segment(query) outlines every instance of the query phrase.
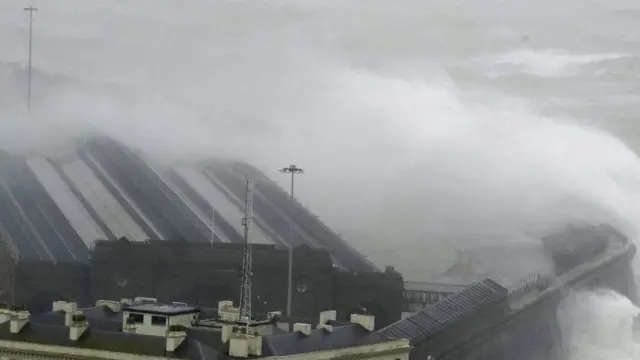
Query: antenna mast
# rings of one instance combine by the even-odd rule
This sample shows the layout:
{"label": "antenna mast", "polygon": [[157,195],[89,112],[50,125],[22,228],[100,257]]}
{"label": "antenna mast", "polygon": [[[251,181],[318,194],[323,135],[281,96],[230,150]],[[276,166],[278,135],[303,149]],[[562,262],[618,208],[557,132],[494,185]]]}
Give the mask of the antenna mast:
{"label": "antenna mast", "polygon": [[251,246],[249,242],[249,235],[250,229],[253,219],[253,192],[254,184],[253,180],[248,180],[246,186],[246,200],[245,215],[242,222],[244,227],[244,243],[243,260],[242,277],[240,303],[240,320],[246,322],[246,326],[248,327],[251,319],[251,303],[252,299],[251,288],[252,266],[252,253]]}

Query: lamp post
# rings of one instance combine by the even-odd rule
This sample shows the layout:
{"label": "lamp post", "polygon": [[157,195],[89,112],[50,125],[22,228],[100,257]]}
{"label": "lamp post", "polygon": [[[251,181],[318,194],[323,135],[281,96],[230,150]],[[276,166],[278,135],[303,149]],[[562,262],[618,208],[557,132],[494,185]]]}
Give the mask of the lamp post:
{"label": "lamp post", "polygon": [[30,7],[24,8],[24,11],[29,11],[29,33],[28,56],[28,73],[27,96],[27,109],[29,110],[31,109],[32,83],[32,51],[33,29],[33,20],[34,12],[39,10],[31,5]]}
{"label": "lamp post", "polygon": [[[293,256],[293,245],[294,244],[290,243],[288,249],[288,275],[287,298],[287,316],[292,316],[292,278]],[[304,170],[293,164],[289,166],[278,170],[283,173],[291,174],[291,186],[290,195],[295,202],[294,192],[295,176],[304,173]],[[293,224],[289,223],[289,236],[291,243],[293,238]]]}

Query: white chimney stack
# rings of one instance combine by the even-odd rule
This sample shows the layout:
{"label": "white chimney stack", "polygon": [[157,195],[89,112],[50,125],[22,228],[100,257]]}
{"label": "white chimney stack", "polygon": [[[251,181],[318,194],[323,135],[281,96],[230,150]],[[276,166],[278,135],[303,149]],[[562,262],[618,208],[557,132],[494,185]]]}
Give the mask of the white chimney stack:
{"label": "white chimney stack", "polygon": [[15,311],[10,313],[10,332],[14,334],[18,334],[29,321],[30,313],[27,311]]}
{"label": "white chimney stack", "polygon": [[250,356],[262,356],[262,337],[260,336],[241,333],[236,332],[230,337],[229,342],[229,355],[233,357],[243,358],[247,358]]}
{"label": "white chimney stack", "polygon": [[234,334],[230,337],[229,344],[229,355],[233,357],[243,358],[247,358],[249,355],[249,340],[247,335],[243,334]]}
{"label": "white chimney stack", "polygon": [[350,318],[350,322],[352,323],[361,325],[363,328],[369,331],[374,331],[375,327],[375,317],[371,315],[359,314],[351,314]]}
{"label": "white chimney stack", "polygon": [[186,332],[184,330],[181,326],[170,326],[166,338],[166,352],[174,352],[185,340],[187,336]]}
{"label": "white chimney stack", "polygon": [[249,355],[256,356],[262,356],[262,336],[255,335],[257,336],[250,336],[249,338],[248,351]]}
{"label": "white chimney stack", "polygon": [[61,312],[65,313],[65,326],[70,326],[72,320],[71,319],[73,315],[77,310],[77,304],[74,302],[59,301],[55,301],[52,305],[52,312]]}
{"label": "white chimney stack", "polygon": [[240,313],[239,308],[233,306],[233,301],[218,301],[218,317],[223,321],[231,321],[231,322],[240,320]]}
{"label": "white chimney stack", "polygon": [[83,312],[77,311],[71,315],[71,320],[69,325],[69,329],[70,339],[73,341],[77,341],[85,332],[88,329],[89,325],[87,321],[86,317]]}
{"label": "white chimney stack", "polygon": [[73,313],[77,311],[77,305],[75,302],[59,301],[54,301],[52,307],[52,311],[54,312],[58,312]]}
{"label": "white chimney stack", "polygon": [[0,308],[0,324],[1,324],[10,320],[11,316],[10,317],[10,312],[8,309],[4,308]]}
{"label": "white chimney stack", "polygon": [[320,312],[319,319],[318,327],[319,329],[322,325],[326,325],[328,322],[335,321],[336,321],[337,317],[337,312],[334,310],[326,310],[328,311],[324,311]]}
{"label": "white chimney stack", "polygon": [[233,332],[233,329],[234,325],[230,324],[223,324],[221,327],[222,344],[228,342]]}
{"label": "white chimney stack", "polygon": [[299,332],[305,335],[305,336],[309,336],[312,330],[312,328],[311,324],[303,323],[294,323],[293,327],[293,331],[295,332]]}

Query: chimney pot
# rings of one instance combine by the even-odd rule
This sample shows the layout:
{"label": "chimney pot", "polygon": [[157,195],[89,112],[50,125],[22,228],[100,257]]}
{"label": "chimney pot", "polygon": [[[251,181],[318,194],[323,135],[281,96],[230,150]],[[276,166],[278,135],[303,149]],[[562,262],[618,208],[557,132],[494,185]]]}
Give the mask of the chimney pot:
{"label": "chimney pot", "polygon": [[0,324],[1,324],[10,320],[11,316],[10,317],[11,312],[7,309],[0,308]]}

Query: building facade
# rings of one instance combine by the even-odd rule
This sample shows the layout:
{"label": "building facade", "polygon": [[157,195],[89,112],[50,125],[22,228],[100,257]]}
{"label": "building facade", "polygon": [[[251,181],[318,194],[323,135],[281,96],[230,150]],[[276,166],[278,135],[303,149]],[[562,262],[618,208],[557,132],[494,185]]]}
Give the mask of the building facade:
{"label": "building facade", "polygon": [[94,308],[79,309],[75,303],[59,301],[53,303],[52,312],[45,315],[35,316],[17,307],[0,309],[0,360],[30,359],[37,360],[53,359],[140,360],[168,359],[201,360],[252,359],[324,360],[376,359],[383,360],[408,360],[410,348],[408,340],[389,338],[375,331],[375,317],[365,314],[351,314],[348,323],[336,323],[336,311],[325,311],[320,314],[318,323],[314,326],[308,323],[294,323],[292,333],[281,330],[278,313],[272,312],[260,320],[241,321],[239,309],[229,301],[220,301],[217,317],[200,319],[200,309],[182,303],[160,304],[154,298],[137,298],[132,300],[124,299],[120,301],[99,301]]}

